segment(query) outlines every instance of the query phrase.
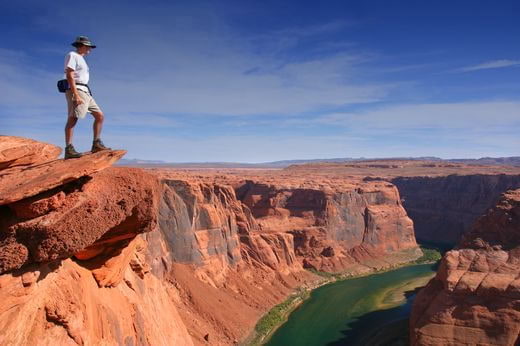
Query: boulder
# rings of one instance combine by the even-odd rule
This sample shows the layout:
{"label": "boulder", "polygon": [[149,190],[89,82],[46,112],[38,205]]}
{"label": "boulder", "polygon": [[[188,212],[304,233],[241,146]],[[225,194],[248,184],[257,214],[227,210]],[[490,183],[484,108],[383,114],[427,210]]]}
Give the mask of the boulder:
{"label": "boulder", "polygon": [[[4,216],[0,224],[0,264],[0,273],[18,268],[25,263],[42,262],[68,257],[98,242],[105,244],[111,239],[127,240],[140,233],[148,232],[154,229],[157,223],[158,195],[158,183],[155,177],[139,169],[125,168],[109,168],[90,177],[61,186],[55,191],[51,191],[3,207],[1,211]],[[14,251],[17,247],[27,249],[23,251]]]}

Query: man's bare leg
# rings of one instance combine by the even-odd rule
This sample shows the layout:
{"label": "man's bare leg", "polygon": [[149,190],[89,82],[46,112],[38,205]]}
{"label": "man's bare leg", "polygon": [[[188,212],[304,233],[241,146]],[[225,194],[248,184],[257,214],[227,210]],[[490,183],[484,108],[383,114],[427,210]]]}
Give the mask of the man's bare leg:
{"label": "man's bare leg", "polygon": [[95,120],[93,126],[93,134],[94,138],[92,148],[91,150],[93,153],[104,150],[111,150],[111,148],[106,147],[103,143],[100,138],[103,123],[104,119],[104,115],[103,113],[99,111],[99,112],[96,111],[91,113],[94,116]]}
{"label": "man's bare leg", "polygon": [[72,144],[72,142],[74,127],[76,124],[78,119],[75,117],[68,117],[68,119],[65,128],[65,139],[66,145]]}
{"label": "man's bare leg", "polygon": [[78,158],[82,156],[82,154],[77,152],[74,148],[72,144],[73,132],[74,127],[77,122],[77,118],[75,117],[69,117],[66,124],[65,129],[65,142],[66,140],[65,154],[64,158],[67,159]]}
{"label": "man's bare leg", "polygon": [[92,112],[92,114],[95,120],[94,119],[93,128],[93,134],[94,140],[96,140],[100,138],[100,136],[102,129],[104,118],[104,114],[101,112],[99,112],[95,111],[97,112]]}

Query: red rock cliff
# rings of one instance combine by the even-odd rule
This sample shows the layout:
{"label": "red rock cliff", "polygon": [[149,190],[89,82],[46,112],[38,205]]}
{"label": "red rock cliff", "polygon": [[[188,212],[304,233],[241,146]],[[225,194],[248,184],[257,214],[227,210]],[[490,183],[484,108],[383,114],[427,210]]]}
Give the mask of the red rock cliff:
{"label": "red rock cliff", "polygon": [[471,231],[463,239],[456,250],[449,251],[443,258],[436,277],[430,281],[426,287],[420,291],[414,302],[410,323],[412,345],[519,345],[520,339],[520,190],[514,190],[504,194],[498,204],[476,222]]}
{"label": "red rock cliff", "polygon": [[259,225],[258,233],[265,234],[275,231],[284,231],[293,237],[295,253],[305,267],[332,272],[338,272],[348,270],[360,271],[387,267],[416,258],[420,255],[414,236],[412,221],[408,217],[400,202],[399,194],[394,185],[382,181],[336,185],[330,183],[319,186],[285,186],[281,184],[267,184],[259,182],[247,181],[237,186],[237,195],[251,211]]}

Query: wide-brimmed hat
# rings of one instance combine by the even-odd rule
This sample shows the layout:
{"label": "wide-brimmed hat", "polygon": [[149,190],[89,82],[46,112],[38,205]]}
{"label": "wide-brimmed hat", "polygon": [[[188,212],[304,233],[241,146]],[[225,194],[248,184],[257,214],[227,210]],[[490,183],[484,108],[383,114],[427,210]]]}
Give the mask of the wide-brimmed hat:
{"label": "wide-brimmed hat", "polygon": [[93,44],[88,37],[84,36],[78,36],[74,42],[73,41],[72,46],[77,47],[81,45],[88,46],[92,48],[96,48],[96,45]]}

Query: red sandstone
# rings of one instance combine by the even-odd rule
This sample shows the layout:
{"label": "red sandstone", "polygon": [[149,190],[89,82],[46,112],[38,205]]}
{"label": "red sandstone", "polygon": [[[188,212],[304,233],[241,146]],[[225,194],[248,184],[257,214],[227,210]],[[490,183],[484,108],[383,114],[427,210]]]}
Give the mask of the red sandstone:
{"label": "red sandstone", "polygon": [[0,169],[4,169],[16,166],[22,166],[35,165],[56,159],[61,152],[61,148],[50,144],[35,141],[27,138],[7,136],[0,136]]}
{"label": "red sandstone", "polygon": [[517,345],[520,340],[520,190],[514,190],[504,194],[498,205],[477,221],[470,233],[466,235],[456,250],[449,251],[444,257],[436,277],[419,293],[414,303],[410,324],[412,345]]}

